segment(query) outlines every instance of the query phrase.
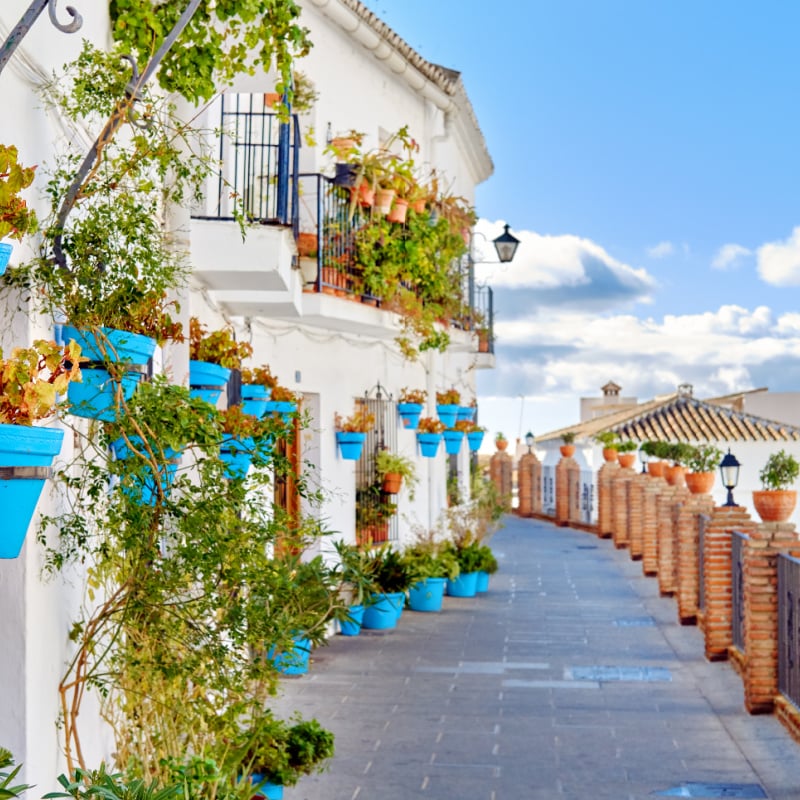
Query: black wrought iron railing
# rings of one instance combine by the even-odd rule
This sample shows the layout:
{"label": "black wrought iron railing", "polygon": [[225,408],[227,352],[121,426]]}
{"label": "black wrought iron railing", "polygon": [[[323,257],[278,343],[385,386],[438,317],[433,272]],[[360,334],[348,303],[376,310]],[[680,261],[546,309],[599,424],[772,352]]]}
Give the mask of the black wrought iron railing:
{"label": "black wrought iron railing", "polygon": [[744,581],[743,560],[746,541],[749,537],[742,532],[732,531],[731,556],[732,606],[732,642],[743,654],[745,650],[745,637],[744,624],[745,620],[744,605]]}
{"label": "black wrought iron railing", "polygon": [[778,616],[778,686],[780,693],[800,708],[800,633],[800,560],[780,553],[777,560]]}

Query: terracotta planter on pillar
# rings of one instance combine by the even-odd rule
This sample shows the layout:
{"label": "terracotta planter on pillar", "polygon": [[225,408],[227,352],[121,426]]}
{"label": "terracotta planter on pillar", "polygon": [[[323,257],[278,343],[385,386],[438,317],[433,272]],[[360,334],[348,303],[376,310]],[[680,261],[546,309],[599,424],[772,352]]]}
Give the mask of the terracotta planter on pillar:
{"label": "terracotta planter on pillar", "polygon": [[618,451],[614,448],[603,448],[603,457],[606,462],[613,462],[617,460],[618,456]]}
{"label": "terracotta planter on pillar", "polygon": [[678,465],[671,466],[667,465],[664,471],[664,476],[670,486],[680,486],[683,482],[685,467]]}
{"label": "terracotta planter on pillar", "polygon": [[788,520],[795,508],[797,499],[797,492],[793,490],[762,490],[753,492],[753,504],[757,513],[764,522],[783,522]]}
{"label": "terracotta planter on pillar", "polygon": [[713,487],[715,479],[715,472],[688,472],[684,475],[687,488],[693,494],[706,494],[710,493]]}
{"label": "terracotta planter on pillar", "polygon": [[572,457],[574,454],[576,449],[575,445],[571,444],[565,444],[560,446],[560,452],[563,457],[566,458]]}
{"label": "terracotta planter on pillar", "polygon": [[621,468],[628,468],[632,467],[635,461],[636,455],[633,453],[628,452],[619,454],[618,458]]}
{"label": "terracotta planter on pillar", "polygon": [[647,463],[648,474],[655,477],[663,478],[666,465],[665,462],[657,461],[652,461]]}

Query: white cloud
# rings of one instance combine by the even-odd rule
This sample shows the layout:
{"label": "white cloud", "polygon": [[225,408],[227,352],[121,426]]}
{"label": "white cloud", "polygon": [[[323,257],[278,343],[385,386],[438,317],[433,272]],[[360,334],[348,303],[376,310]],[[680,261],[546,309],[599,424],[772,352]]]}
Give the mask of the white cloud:
{"label": "white cloud", "polygon": [[757,255],[758,275],[767,283],[777,286],[793,286],[800,285],[800,226],[794,229],[790,237],[786,240],[767,243],[758,248]]}
{"label": "white cloud", "polygon": [[661,259],[673,254],[675,251],[674,245],[668,241],[663,241],[647,249],[647,255],[655,259]]}
{"label": "white cloud", "polygon": [[712,261],[712,268],[720,270],[725,270],[738,266],[742,258],[752,254],[752,251],[738,244],[733,243],[729,243],[722,246],[717,253]]}

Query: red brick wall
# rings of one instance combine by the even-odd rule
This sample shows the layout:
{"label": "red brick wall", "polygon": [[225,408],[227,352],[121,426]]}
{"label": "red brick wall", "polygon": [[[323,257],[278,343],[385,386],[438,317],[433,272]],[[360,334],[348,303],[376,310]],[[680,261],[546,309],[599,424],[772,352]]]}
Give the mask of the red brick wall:
{"label": "red brick wall", "polygon": [[644,575],[658,575],[658,496],[669,487],[662,477],[649,476],[649,481],[645,486],[643,496],[642,519],[642,567]]}
{"label": "red brick wall", "polygon": [[519,458],[517,470],[518,493],[519,501],[518,514],[523,517],[541,513],[542,508],[541,487],[541,464],[535,454],[527,453]]}
{"label": "red brick wall", "polygon": [[612,509],[612,535],[614,543],[617,548],[623,548],[628,546],[628,520],[629,504],[628,489],[631,481],[635,476],[635,471],[630,468],[621,468],[614,474],[611,485]]}
{"label": "red brick wall", "polygon": [[597,479],[598,507],[598,535],[602,538],[610,538],[613,532],[613,508],[611,495],[614,476],[621,470],[617,461],[612,462],[605,462],[598,472]]}
{"label": "red brick wall", "polygon": [[639,473],[630,481],[628,492],[628,539],[631,559],[638,560],[642,558],[643,546],[644,502],[645,488],[651,480],[647,474]]}
{"label": "red brick wall", "polygon": [[498,451],[491,457],[490,464],[490,476],[505,504],[507,509],[511,509],[512,487],[512,457],[507,453],[503,451]]}
{"label": "red brick wall", "polygon": [[556,516],[555,514],[556,525],[567,526],[571,519],[578,519],[580,514],[575,511],[576,504],[574,487],[580,471],[579,465],[573,457],[562,457],[556,467],[555,476]]}
{"label": "red brick wall", "polygon": [[677,583],[676,594],[678,606],[678,616],[681,624],[695,624],[697,615],[699,578],[699,515],[704,514],[710,516],[713,509],[713,500],[709,494],[694,494],[679,508],[677,520]]}
{"label": "red brick wall", "polygon": [[677,533],[677,518],[681,505],[687,500],[690,494],[684,485],[666,487],[659,496],[657,503],[658,522],[657,526],[658,546],[658,553],[657,557],[659,588],[661,594],[667,596],[673,596],[677,589],[677,556],[678,552]]}

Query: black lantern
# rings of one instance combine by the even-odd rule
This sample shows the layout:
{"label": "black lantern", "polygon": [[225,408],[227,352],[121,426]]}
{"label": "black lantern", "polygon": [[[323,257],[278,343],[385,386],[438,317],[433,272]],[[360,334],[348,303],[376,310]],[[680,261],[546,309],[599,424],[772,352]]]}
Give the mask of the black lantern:
{"label": "black lantern", "polygon": [[528,448],[528,454],[531,454],[531,449],[535,442],[535,438],[532,432],[528,431],[525,436],[525,443]]}
{"label": "black lantern", "polygon": [[642,465],[642,469],[641,471],[644,475],[647,471],[647,467],[648,455],[643,449],[639,449],[639,457]]}
{"label": "black lantern", "polygon": [[728,492],[727,499],[725,506],[734,506],[738,505],[734,502],[732,491],[738,483],[740,463],[731,453],[729,448],[727,453],[720,463],[720,468],[722,483]]}
{"label": "black lantern", "polygon": [[504,224],[504,233],[493,240],[500,263],[508,263],[512,261],[520,241],[509,232],[509,224]]}

